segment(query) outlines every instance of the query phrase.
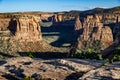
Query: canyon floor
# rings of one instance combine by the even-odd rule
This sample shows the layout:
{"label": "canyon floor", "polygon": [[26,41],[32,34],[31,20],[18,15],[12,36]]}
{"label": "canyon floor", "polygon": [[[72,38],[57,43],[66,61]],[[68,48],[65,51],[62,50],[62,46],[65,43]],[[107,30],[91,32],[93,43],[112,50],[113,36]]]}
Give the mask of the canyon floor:
{"label": "canyon floor", "polygon": [[[8,46],[6,45],[10,44],[9,41],[4,42],[6,41],[1,42],[2,45],[0,46],[4,48],[1,48],[1,49],[2,52],[1,52],[0,57],[1,55],[1,59],[6,58],[8,58],[16,56],[28,56],[29,51],[27,52],[28,51],[24,52],[25,51],[21,52],[19,52],[15,51],[18,53],[14,53],[14,52],[17,47],[21,46],[22,46],[22,48],[26,50],[30,48],[31,50],[34,49],[38,52],[36,52],[33,50],[32,54],[36,56],[34,57],[45,58],[65,58],[67,54],[69,51],[71,44],[75,42],[75,38],[73,37],[75,37],[72,31],[71,27],[67,26],[51,26],[52,24],[52,22],[45,22],[40,25],[42,25],[41,28],[42,35],[43,39],[42,42],[38,42],[37,44],[37,42],[33,44],[26,44],[26,42],[20,43],[18,41],[18,44],[20,44],[21,45],[17,45],[16,46],[17,42],[15,44],[16,47],[13,47],[13,44],[9,45],[10,47],[11,45],[11,49],[15,49],[14,50],[13,52],[9,52],[12,51],[8,48],[7,48]],[[3,31],[2,34],[4,34]],[[29,47],[30,45],[32,47]],[[6,53],[2,53],[3,52],[4,52]],[[26,47],[27,45],[28,47]],[[7,52],[8,50],[8,54]],[[39,45],[41,46],[38,46]]]}

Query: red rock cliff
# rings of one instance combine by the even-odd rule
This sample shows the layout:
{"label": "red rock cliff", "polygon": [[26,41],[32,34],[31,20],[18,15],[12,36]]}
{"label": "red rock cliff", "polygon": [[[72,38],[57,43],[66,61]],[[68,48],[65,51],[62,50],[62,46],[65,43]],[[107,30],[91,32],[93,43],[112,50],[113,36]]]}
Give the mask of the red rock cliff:
{"label": "red rock cliff", "polygon": [[23,16],[25,17],[21,17],[17,19],[15,19],[16,21],[16,29],[14,38],[18,40],[34,41],[38,41],[42,40],[41,32],[40,25],[40,21],[39,17],[31,16]]}
{"label": "red rock cliff", "polygon": [[[88,18],[84,19],[83,26],[84,29],[83,32],[78,39],[78,48],[84,47],[88,47],[91,46],[91,42],[100,41],[102,44],[102,48],[104,48],[110,45],[111,43],[112,45],[113,39],[112,30],[107,26],[103,26],[103,24],[102,24],[97,16],[88,16],[86,17]],[[88,41],[88,43],[84,43],[87,42]]]}

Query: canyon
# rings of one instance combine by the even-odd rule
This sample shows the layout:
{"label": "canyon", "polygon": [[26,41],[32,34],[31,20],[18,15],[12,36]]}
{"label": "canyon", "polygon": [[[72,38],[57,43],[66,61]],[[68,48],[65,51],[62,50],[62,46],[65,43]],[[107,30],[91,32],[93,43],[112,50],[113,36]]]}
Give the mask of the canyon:
{"label": "canyon", "polygon": [[[103,54],[111,53],[111,47],[113,52],[117,46],[118,47],[120,43],[119,44],[120,22],[120,7],[109,8],[111,9],[96,8],[91,10],[81,11],[58,12],[53,13],[41,12],[28,12],[6,13],[0,13],[0,75],[1,75],[0,79],[3,78],[7,78],[6,75],[7,75],[14,79],[22,80],[27,77],[32,77],[36,79],[34,80],[44,79],[57,80],[68,80],[72,79],[79,80],[91,80],[96,78],[97,79],[108,79],[112,80],[116,79],[120,79],[120,77],[118,73],[120,72],[119,62],[115,62],[112,64],[107,65],[109,66],[104,66],[105,62],[104,60],[92,60],[88,59],[82,60],[80,59],[68,58],[68,56],[72,56],[71,53],[68,55],[71,49],[73,54],[78,50],[81,51],[85,51],[90,49],[95,50],[105,57]],[[37,73],[39,70],[39,74]],[[33,72],[29,71],[32,70]],[[109,73],[112,72],[111,74]]]}

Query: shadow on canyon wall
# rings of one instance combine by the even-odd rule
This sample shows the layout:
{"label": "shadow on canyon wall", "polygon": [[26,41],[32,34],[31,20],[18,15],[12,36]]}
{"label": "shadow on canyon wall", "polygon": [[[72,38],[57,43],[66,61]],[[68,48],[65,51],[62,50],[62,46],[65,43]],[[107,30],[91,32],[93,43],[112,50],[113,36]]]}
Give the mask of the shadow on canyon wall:
{"label": "shadow on canyon wall", "polygon": [[7,27],[11,32],[14,36],[17,28],[17,21],[12,18],[10,22],[9,21],[9,26]]}
{"label": "shadow on canyon wall", "polygon": [[[66,21],[55,23],[52,25],[48,27],[42,26],[41,29],[43,38],[44,37],[51,37],[56,36],[59,38],[56,40],[51,42],[50,45],[54,46],[55,47],[70,47],[70,45],[74,43],[77,42],[78,35],[76,34],[79,34],[80,31],[79,31],[76,33],[75,34],[74,27],[75,21],[73,20],[68,20],[70,21]],[[48,21],[44,21],[45,24],[49,24],[49,22]],[[65,44],[69,44],[69,45],[65,45]]]}

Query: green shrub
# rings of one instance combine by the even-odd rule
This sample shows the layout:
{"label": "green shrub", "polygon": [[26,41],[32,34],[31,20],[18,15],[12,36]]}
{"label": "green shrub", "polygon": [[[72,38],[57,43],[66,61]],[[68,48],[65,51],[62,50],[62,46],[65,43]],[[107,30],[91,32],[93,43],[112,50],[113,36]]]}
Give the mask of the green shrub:
{"label": "green shrub", "polygon": [[27,76],[23,79],[26,80],[34,80],[31,76],[29,77]]}
{"label": "green shrub", "polygon": [[114,61],[120,61],[120,47],[117,47],[114,52],[113,62]]}
{"label": "green shrub", "polygon": [[120,61],[120,47],[117,47],[114,51],[113,55],[113,59],[111,60],[102,58],[102,56],[103,55],[99,54],[99,51],[94,49],[88,48],[86,49],[88,50],[81,50],[83,51],[78,50],[74,53],[72,57],[82,59],[94,59],[101,60],[105,60],[107,65],[110,63],[113,63],[115,61]]}
{"label": "green shrub", "polygon": [[77,50],[73,55],[74,58],[85,59],[93,59],[104,60],[108,63],[113,63],[113,61],[120,61],[120,46],[115,49],[114,51],[112,60],[103,59],[101,54],[99,54],[101,49],[102,43],[99,41],[86,41],[82,44],[86,45],[84,47],[83,46],[81,50]]}
{"label": "green shrub", "polygon": [[94,50],[89,48],[90,49],[88,49],[85,51],[79,51],[78,53],[78,49],[73,55],[74,58],[85,59],[102,59],[101,55],[99,54]]}
{"label": "green shrub", "polygon": [[28,52],[28,57],[34,58],[34,56],[32,52]]}

